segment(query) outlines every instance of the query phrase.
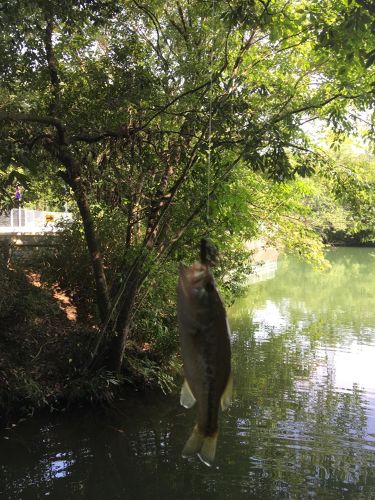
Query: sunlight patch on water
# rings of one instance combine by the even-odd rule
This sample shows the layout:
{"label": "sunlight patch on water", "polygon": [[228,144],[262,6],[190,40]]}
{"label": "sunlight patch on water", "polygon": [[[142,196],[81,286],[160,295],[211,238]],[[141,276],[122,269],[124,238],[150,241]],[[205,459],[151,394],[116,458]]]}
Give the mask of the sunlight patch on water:
{"label": "sunlight patch on water", "polygon": [[54,458],[56,459],[50,461],[48,475],[54,478],[60,478],[67,477],[70,473],[69,469],[74,465],[74,461],[69,455],[71,454],[61,453],[57,453]]}
{"label": "sunlight patch on water", "polygon": [[375,390],[375,345],[366,345],[353,343],[349,351],[345,351],[337,350],[332,353],[333,357],[335,380],[335,386],[339,389],[351,389],[355,384],[368,391]]}
{"label": "sunlight patch on water", "polygon": [[[257,309],[253,311],[252,320],[257,327],[255,334],[255,338],[259,340],[268,337],[270,329],[275,329],[278,331],[285,329],[289,323],[289,319],[282,310],[282,308],[270,300],[266,300],[264,307]],[[287,304],[285,304],[285,309],[287,309]]]}

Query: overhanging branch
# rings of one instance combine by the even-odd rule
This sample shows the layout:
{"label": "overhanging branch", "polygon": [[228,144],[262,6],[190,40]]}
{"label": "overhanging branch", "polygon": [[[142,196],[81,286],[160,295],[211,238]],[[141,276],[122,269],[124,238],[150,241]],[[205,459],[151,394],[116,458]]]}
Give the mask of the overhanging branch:
{"label": "overhanging branch", "polygon": [[65,134],[65,127],[59,119],[52,116],[40,116],[32,114],[25,113],[9,112],[0,112],[0,121],[21,122],[25,122],[38,123],[55,127],[60,134]]}
{"label": "overhanging branch", "polygon": [[292,115],[302,113],[309,110],[322,108],[337,99],[354,100],[363,97],[367,95],[375,94],[375,89],[360,94],[350,95],[346,95],[340,92],[318,103],[314,104],[308,104],[299,108],[294,109],[275,116],[274,118],[270,120],[269,124],[276,123],[281,121],[287,117]]}

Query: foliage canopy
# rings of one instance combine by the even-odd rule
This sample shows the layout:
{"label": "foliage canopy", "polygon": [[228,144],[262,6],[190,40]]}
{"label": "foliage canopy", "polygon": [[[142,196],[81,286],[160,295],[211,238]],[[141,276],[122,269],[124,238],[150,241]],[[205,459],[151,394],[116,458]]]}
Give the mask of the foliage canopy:
{"label": "foliage canopy", "polygon": [[[3,194],[15,179],[31,185],[49,178],[60,197],[66,184],[79,212],[90,258],[102,331],[100,346],[107,337],[109,349],[106,359],[110,366],[119,369],[140,292],[155,268],[166,263],[174,270],[174,261],[189,255],[191,243],[207,231],[207,218],[212,237],[228,240],[226,260],[229,267],[241,247],[230,238],[234,228],[244,241],[258,232],[255,192],[283,197],[283,208],[294,198],[286,181],[313,173],[322,160],[310,143],[303,124],[317,118],[328,121],[339,132],[353,127],[347,116],[348,108],[362,110],[374,105],[374,10],[366,0],[221,1],[152,1],[145,4],[137,0],[103,1],[10,0],[3,2],[0,12],[0,154]],[[10,203],[4,194],[3,207]]]}

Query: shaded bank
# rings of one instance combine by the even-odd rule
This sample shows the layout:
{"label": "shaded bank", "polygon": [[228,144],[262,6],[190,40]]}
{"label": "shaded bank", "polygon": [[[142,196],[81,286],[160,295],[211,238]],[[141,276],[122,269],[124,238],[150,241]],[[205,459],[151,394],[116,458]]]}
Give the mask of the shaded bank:
{"label": "shaded bank", "polygon": [[347,247],[367,247],[371,248],[375,247],[375,243],[373,234],[368,231],[363,230],[352,235],[344,231],[329,231],[324,235],[324,239],[325,243],[334,246]]}
{"label": "shaded bank", "polygon": [[[84,404],[106,404],[126,389],[135,388],[139,389],[160,384],[159,373],[163,364],[162,356],[149,345],[129,342],[127,346],[127,354],[121,374],[117,376],[105,370],[88,370],[89,360],[97,338],[98,327],[93,316],[78,309],[69,293],[61,289],[56,283],[51,286],[43,282],[39,273],[28,268],[25,264],[10,267],[1,259],[0,267],[0,426],[4,426],[22,417],[34,415],[36,411],[46,408],[53,410]],[[163,374],[165,385],[171,382],[172,378],[167,369]]]}

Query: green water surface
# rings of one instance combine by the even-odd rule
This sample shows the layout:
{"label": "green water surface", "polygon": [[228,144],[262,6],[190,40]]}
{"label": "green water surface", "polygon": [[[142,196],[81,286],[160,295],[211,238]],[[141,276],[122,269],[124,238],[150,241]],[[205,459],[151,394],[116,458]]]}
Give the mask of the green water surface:
{"label": "green water surface", "polygon": [[327,255],[333,267],[323,274],[290,257],[281,257],[274,277],[266,273],[268,279],[251,284],[246,294],[230,309],[230,321],[233,332],[233,359],[235,383],[234,400],[229,410],[221,415],[221,426],[215,467],[208,468],[195,458],[184,459],[179,455],[194,423],[194,409],[186,410],[179,406],[178,394],[137,394],[117,404],[117,408],[109,411],[84,411],[34,418],[0,433],[0,499],[33,499],[49,497],[56,499],[243,499],[375,499],[375,253],[371,249],[335,249]]}

